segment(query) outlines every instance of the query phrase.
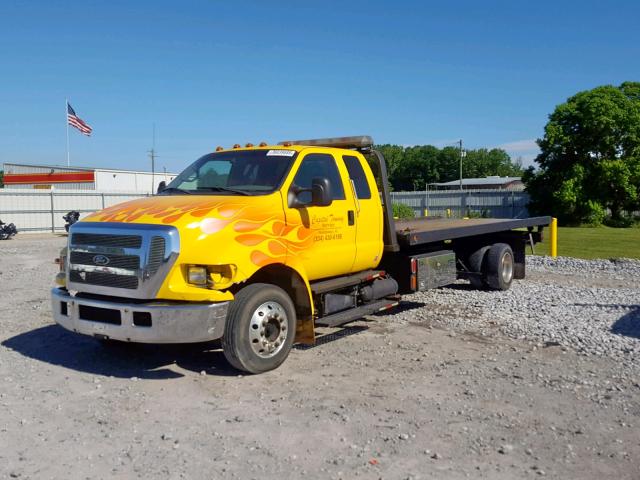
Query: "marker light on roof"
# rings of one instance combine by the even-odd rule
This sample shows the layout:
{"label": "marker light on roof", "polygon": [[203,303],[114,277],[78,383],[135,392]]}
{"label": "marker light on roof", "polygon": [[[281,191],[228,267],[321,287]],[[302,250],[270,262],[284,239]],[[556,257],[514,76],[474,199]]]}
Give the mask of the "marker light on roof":
{"label": "marker light on roof", "polygon": [[369,136],[351,136],[349,137],[340,137],[316,139],[298,140],[291,140],[280,142],[279,145],[288,146],[295,145],[318,146],[341,148],[369,148],[373,146],[373,139]]}
{"label": "marker light on roof", "polygon": [[221,146],[217,146],[215,150],[217,152],[224,150],[225,149]]}
{"label": "marker light on roof", "polygon": [[255,146],[251,143],[248,143],[244,146],[247,148],[248,148]]}
{"label": "marker light on roof", "polygon": [[241,145],[236,143],[236,144],[233,145],[233,149],[236,149],[241,148]]}
{"label": "marker light on roof", "polygon": [[266,142],[262,142],[258,145],[261,147],[263,147],[267,146],[267,143]]}

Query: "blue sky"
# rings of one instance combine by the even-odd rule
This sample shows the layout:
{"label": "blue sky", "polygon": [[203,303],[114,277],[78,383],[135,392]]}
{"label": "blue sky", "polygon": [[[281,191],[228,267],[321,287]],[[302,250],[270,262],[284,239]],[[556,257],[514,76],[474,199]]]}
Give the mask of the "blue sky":
{"label": "blue sky", "polygon": [[550,1],[525,2],[331,1],[163,1],[133,2],[116,0],[106,2],[4,1],[0,10],[0,162],[66,163],[65,96],[79,115],[95,129],[91,139],[70,130],[72,165],[150,169],[147,153],[152,143],[152,124],[156,124],[157,167],[177,171],[218,145],[340,135],[371,134],[378,143],[445,145],[461,138],[469,148],[503,146],[514,156],[530,162],[549,113],[571,94],[602,84],[619,84],[626,80],[640,80],[640,2]]}

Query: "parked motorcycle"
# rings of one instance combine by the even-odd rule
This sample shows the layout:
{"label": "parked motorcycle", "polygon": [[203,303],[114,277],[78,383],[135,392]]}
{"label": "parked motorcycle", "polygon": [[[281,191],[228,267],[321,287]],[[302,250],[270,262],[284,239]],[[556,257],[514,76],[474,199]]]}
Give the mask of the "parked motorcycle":
{"label": "parked motorcycle", "polygon": [[74,224],[79,220],[80,213],[76,211],[71,211],[62,217],[65,221],[66,222],[65,227],[66,232],[69,232],[70,227]]}
{"label": "parked motorcycle", "polygon": [[0,240],[5,240],[10,239],[10,238],[18,233],[17,229],[13,223],[6,224],[0,220]]}

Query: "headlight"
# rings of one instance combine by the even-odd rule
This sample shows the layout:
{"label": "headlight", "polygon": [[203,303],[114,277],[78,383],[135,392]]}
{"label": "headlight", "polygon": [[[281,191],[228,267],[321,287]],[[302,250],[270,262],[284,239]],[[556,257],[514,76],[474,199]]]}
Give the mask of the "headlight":
{"label": "headlight", "polygon": [[207,286],[207,281],[208,273],[206,267],[202,266],[191,265],[187,267],[187,281],[192,284],[202,286]]}

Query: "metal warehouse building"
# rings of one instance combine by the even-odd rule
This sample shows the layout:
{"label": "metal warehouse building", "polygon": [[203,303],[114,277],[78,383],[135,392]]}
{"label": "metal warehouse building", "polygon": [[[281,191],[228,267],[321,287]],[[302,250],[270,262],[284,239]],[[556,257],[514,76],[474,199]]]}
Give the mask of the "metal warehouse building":
{"label": "metal warehouse building", "polygon": [[153,173],[149,172],[83,167],[73,167],[4,163],[4,183],[6,188],[14,189],[75,190],[92,190],[99,192],[155,193],[158,185],[161,181],[170,182],[176,175],[171,173],[161,172]]}
{"label": "metal warehouse building", "polygon": [[[490,189],[516,191],[524,191],[524,184],[521,179],[521,177],[512,177],[489,176],[482,178],[462,178],[462,189],[466,190],[475,189]],[[435,186],[437,189],[450,190],[456,190],[460,188],[460,180],[454,180],[449,182],[430,184]]]}

